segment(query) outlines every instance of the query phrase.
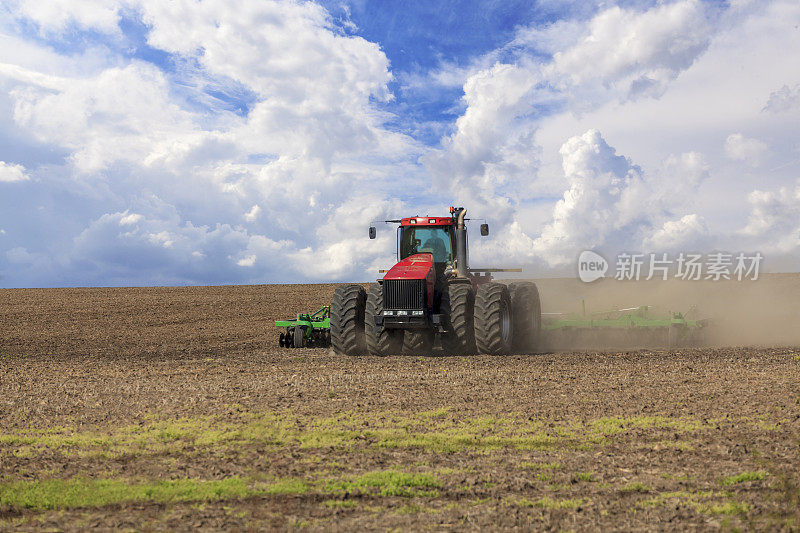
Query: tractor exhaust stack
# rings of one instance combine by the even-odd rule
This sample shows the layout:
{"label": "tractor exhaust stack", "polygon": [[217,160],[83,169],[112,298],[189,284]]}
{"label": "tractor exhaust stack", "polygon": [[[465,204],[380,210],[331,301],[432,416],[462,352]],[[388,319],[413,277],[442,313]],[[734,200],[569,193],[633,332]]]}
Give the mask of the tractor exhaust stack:
{"label": "tractor exhaust stack", "polygon": [[464,278],[468,277],[469,271],[467,261],[467,234],[464,222],[466,211],[463,207],[458,207],[453,211],[457,218],[456,231],[456,268],[458,272],[458,276]]}

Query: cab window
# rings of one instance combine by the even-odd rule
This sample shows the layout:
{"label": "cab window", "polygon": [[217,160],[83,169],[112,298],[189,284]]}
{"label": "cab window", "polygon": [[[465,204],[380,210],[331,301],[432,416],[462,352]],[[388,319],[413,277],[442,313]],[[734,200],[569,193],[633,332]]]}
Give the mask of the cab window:
{"label": "cab window", "polygon": [[405,226],[401,228],[400,245],[400,258],[403,259],[411,255],[419,253],[432,253],[434,262],[445,263],[452,260],[452,234],[450,226]]}

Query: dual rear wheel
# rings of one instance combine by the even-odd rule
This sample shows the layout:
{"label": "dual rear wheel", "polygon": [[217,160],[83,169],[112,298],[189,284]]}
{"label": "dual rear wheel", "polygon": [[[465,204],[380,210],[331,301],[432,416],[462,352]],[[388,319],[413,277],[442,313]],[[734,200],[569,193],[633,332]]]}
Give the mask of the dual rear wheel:
{"label": "dual rear wheel", "polygon": [[482,353],[497,355],[504,355],[510,353],[531,353],[536,350],[541,330],[541,307],[538,289],[533,282],[514,282],[507,286],[499,283],[488,283],[479,287],[476,295],[475,324],[475,333],[478,350]]}
{"label": "dual rear wheel", "polygon": [[511,300],[507,286],[499,283],[489,282],[478,287],[475,298],[475,314],[474,325],[476,344],[479,352],[494,355],[505,355],[511,352],[514,329],[513,326]]}
{"label": "dual rear wheel", "polygon": [[541,334],[541,307],[538,289],[533,282],[515,282],[508,285],[509,294],[511,302],[514,332],[512,349],[516,353],[532,353],[537,349]]}
{"label": "dual rear wheel", "polygon": [[333,348],[336,352],[351,355],[362,355],[366,353],[365,319],[365,312],[367,297],[365,289],[361,285],[349,284],[336,287],[330,309],[331,343]]}

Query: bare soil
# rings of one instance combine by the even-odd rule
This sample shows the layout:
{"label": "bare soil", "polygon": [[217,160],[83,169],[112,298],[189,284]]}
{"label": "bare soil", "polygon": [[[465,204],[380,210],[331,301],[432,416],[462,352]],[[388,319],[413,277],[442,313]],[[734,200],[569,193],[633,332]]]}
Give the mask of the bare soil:
{"label": "bare soil", "polygon": [[[791,335],[755,339],[756,348],[734,342],[711,349],[556,352],[501,357],[344,357],[322,349],[280,349],[273,321],[328,304],[335,285],[251,286],[167,288],[0,290],[0,530],[113,528],[146,529],[424,529],[665,530],[742,528],[784,530],[800,529],[800,348]],[[51,508],[19,505],[8,487],[51,480],[116,479],[134,482],[174,480],[220,480],[242,478],[253,489],[245,495],[200,501],[124,502],[105,505],[56,505]],[[545,312],[569,305],[588,291],[614,298],[606,286],[574,286],[572,282],[547,280],[540,284]],[[362,476],[388,472],[432,476],[430,490],[357,487]],[[798,293],[798,275],[765,282],[774,298],[793,299]],[[656,298],[662,288],[645,288],[631,294]],[[303,489],[274,489],[288,480],[303,483]],[[784,327],[797,327],[796,319],[783,314]]]}

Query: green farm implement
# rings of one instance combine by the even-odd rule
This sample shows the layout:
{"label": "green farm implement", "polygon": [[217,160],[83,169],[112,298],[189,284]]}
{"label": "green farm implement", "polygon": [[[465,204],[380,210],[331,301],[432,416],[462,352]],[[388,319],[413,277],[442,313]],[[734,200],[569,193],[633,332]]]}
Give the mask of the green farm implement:
{"label": "green farm implement", "polygon": [[585,305],[582,301],[582,311],[578,313],[543,313],[542,324],[541,346],[549,349],[566,347],[594,349],[616,347],[667,347],[671,348],[702,345],[705,341],[709,321],[695,318],[696,311],[693,307],[687,312],[670,312],[659,315],[653,312],[654,307],[644,306],[590,313],[586,313]]}
{"label": "green farm implement", "polygon": [[330,306],[324,306],[312,314],[298,314],[296,319],[275,321],[275,326],[286,328],[286,332],[281,332],[279,338],[279,345],[286,348],[319,347],[326,347],[330,345]]}

